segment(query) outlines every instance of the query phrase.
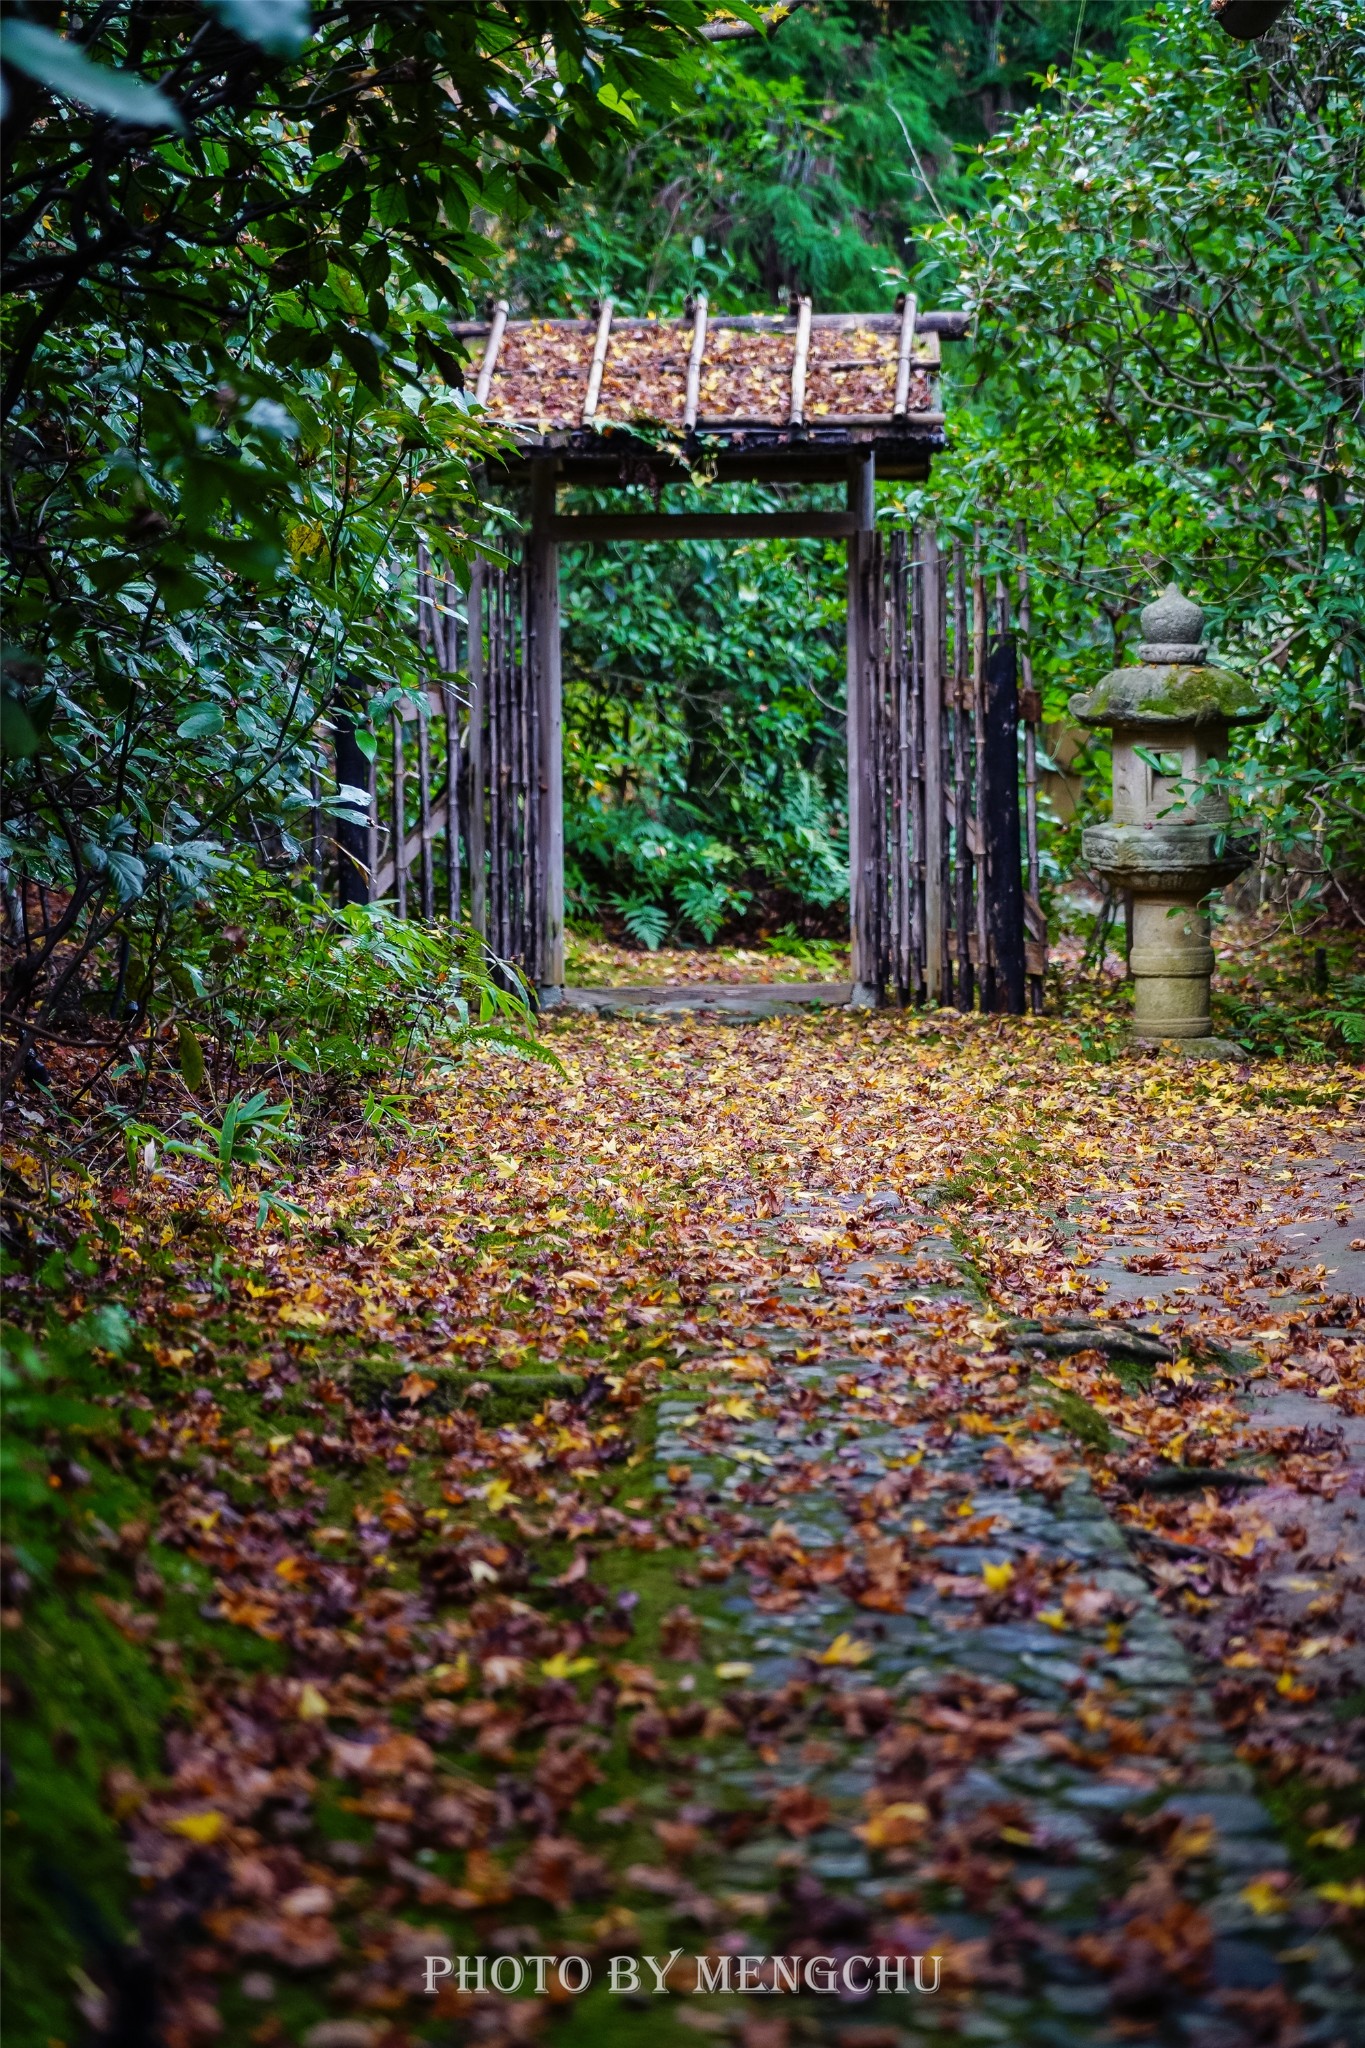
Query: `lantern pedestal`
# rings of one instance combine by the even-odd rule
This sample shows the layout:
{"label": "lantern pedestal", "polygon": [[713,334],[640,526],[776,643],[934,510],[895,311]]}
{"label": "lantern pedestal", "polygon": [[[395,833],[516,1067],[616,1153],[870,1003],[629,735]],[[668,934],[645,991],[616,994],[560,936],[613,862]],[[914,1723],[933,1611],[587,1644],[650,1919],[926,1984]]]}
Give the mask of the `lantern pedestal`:
{"label": "lantern pedestal", "polygon": [[1203,662],[1202,611],[1171,586],[1141,614],[1145,637],[1135,667],[1112,671],[1093,690],[1071,697],[1071,712],[1084,724],[1112,729],[1112,822],[1087,828],[1082,836],[1085,859],[1113,889],[1132,892],[1134,911],[1130,966],[1134,982],[1134,1036],[1141,1042],[1174,1041],[1214,1057],[1225,1042],[1211,1039],[1210,988],[1214,959],[1203,902],[1210,892],[1235,878],[1255,856],[1255,842],[1231,837],[1227,800],[1204,785],[1208,765],[1224,758],[1230,727],[1263,719],[1269,710],[1241,679]]}

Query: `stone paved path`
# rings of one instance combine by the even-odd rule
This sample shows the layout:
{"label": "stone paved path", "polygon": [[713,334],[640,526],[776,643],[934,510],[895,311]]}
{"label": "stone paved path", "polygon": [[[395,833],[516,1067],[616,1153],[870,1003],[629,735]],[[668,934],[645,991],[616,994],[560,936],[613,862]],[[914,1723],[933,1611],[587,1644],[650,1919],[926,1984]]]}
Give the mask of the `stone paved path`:
{"label": "stone paved path", "polygon": [[[725,1607],[746,1648],[735,1681],[769,1701],[819,1685],[838,1694],[848,1738],[811,1743],[797,1711],[752,1761],[721,1765],[703,1795],[725,1805],[759,1798],[796,1825],[756,1830],[733,1851],[736,1886],[785,1896],[797,1934],[818,1933],[839,1953],[876,1934],[945,1947],[961,2002],[896,2000],[891,2032],[831,2030],[840,2042],[891,2043],[913,2032],[1062,2047],[1139,2036],[1216,2048],[1269,2039],[1281,1987],[1291,1988],[1310,2017],[1305,2044],[1365,2041],[1365,2018],[1345,1955],[1313,1914],[1301,1919],[1270,1818],[1215,1722],[1200,1672],[1060,1435],[1029,1434],[1026,1448],[962,1408],[962,1380],[1045,1362],[1043,1353],[989,1318],[974,1275],[931,1208],[871,1199],[803,1198],[765,1229],[768,1237],[814,1243],[881,1208],[879,1256],[841,1270],[840,1285],[875,1288],[875,1302],[856,1309],[844,1341],[811,1359],[805,1318],[755,1332],[735,1385],[761,1390],[767,1363],[798,1388],[799,1427],[785,1409],[708,1390],[663,1404],[657,1449],[671,1491],[760,1532],[759,1544],[800,1559],[794,1580],[832,1581],[791,1602],[729,1594]],[[906,1875],[946,1881],[961,1903],[926,1916],[904,1903],[918,1894],[849,1835],[882,1784],[890,1819],[862,1830],[878,1848],[901,1839]],[[1021,1619],[980,1606],[980,1580],[1053,1574],[1068,1591],[1065,1630],[1060,1609]],[[1191,1908],[1205,1915],[1214,1935],[1209,1983],[1173,2004],[1168,1995]],[[869,1574],[887,1573],[886,1612],[852,1597],[831,1568],[855,1540]],[[917,1701],[928,1727],[959,1733],[963,1751],[916,1753],[895,1716]],[[1012,1930],[983,1905],[1002,1858],[1014,1860]],[[1144,1900],[1132,1890],[1145,1848],[1157,1847]],[[1128,1953],[1117,1984],[1107,1946],[1120,1931]],[[890,2004],[871,2000],[867,2018],[892,2017]],[[819,1293],[787,1288],[809,1311]]]}
{"label": "stone paved path", "polygon": [[846,1007],[853,991],[850,983],[812,981],[768,984],[684,983],[634,987],[566,988],[563,1001],[566,1008],[595,1012],[604,1016],[628,1016],[664,1021],[682,1014],[696,1014],[722,1021],[746,1023],[809,1009]]}

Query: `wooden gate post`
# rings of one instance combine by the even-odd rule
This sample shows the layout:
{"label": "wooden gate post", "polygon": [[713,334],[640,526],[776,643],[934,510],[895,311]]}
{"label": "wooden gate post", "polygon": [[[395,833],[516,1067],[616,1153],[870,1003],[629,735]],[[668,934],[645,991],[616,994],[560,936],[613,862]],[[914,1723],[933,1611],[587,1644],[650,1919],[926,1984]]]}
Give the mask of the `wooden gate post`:
{"label": "wooden gate post", "polygon": [[528,653],[536,712],[539,760],[531,764],[532,782],[526,801],[538,803],[535,874],[539,901],[531,903],[529,924],[538,956],[531,967],[543,1008],[562,1001],[564,981],[564,872],[563,729],[558,544],[548,536],[555,509],[555,466],[553,458],[533,465],[531,530],[527,541]]}
{"label": "wooden gate post", "polygon": [[872,593],[870,577],[875,520],[875,465],[871,448],[861,448],[850,457],[846,500],[855,525],[847,543],[847,651],[846,684],[852,1007],[876,1007],[879,999],[875,921],[875,864],[881,856],[874,805],[872,730]]}

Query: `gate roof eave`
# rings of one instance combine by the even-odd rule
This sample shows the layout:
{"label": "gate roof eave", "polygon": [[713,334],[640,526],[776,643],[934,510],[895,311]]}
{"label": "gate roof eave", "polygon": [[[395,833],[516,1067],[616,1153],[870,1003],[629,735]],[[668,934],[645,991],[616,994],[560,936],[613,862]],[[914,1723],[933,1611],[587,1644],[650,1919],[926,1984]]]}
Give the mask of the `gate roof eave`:
{"label": "gate roof eave", "polygon": [[490,478],[517,480],[548,463],[561,483],[606,485],[687,477],[702,463],[727,479],[801,483],[832,482],[845,474],[852,455],[871,453],[879,476],[922,480],[946,442],[939,389],[940,341],[964,336],[969,316],[957,311],[920,311],[905,298],[894,313],[814,314],[804,298],[784,315],[714,315],[699,298],[681,319],[617,317],[608,298],[591,319],[511,320],[502,301],[488,322],[457,323],[451,332],[479,359],[474,398],[508,432],[511,448],[490,465]]}
{"label": "gate roof eave", "polygon": [[629,426],[604,425],[601,430],[537,434],[514,431],[514,449],[486,465],[489,482],[525,482],[539,463],[552,464],[559,484],[609,488],[627,481],[686,481],[703,465],[724,480],[800,484],[841,481],[846,474],[850,457],[865,449],[873,454],[879,479],[924,481],[930,474],[932,458],[947,447],[942,413],[910,424],[830,428],[809,433],[758,427],[671,437],[633,431]]}

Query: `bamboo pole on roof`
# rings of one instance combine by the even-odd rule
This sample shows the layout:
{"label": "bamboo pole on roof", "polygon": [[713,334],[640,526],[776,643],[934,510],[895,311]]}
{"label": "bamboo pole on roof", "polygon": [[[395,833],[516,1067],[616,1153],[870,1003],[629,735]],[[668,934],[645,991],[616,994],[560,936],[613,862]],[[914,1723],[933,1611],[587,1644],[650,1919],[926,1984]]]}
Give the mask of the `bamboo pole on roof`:
{"label": "bamboo pole on roof", "polygon": [[475,393],[476,402],[482,405],[486,404],[508,320],[509,304],[506,299],[496,301],[484,356],[477,379]]}
{"label": "bamboo pole on roof", "polygon": [[587,390],[581,417],[581,426],[586,427],[592,424],[596,414],[609,341],[614,300],[607,296],[601,303],[590,364]]}
{"label": "bamboo pole on roof", "polygon": [[902,299],[900,309],[901,315],[896,378],[892,418],[903,418],[907,411],[917,312],[916,296],[906,293]]}
{"label": "bamboo pole on roof", "polygon": [[804,415],[807,373],[807,363],[811,332],[811,299],[807,296],[801,296],[798,301],[797,324],[791,376],[789,424],[795,427],[804,426]]}
{"label": "bamboo pole on roof", "polygon": [[693,327],[687,372],[684,415],[684,427],[687,432],[695,430],[699,412],[701,372],[707,335],[708,301],[705,293],[697,294],[692,304]]}

